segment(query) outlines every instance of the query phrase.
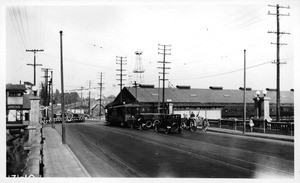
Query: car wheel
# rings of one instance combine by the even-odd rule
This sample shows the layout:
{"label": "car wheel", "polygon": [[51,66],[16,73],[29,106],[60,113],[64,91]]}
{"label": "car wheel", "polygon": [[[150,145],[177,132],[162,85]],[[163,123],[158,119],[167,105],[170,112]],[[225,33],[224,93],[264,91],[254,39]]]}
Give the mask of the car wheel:
{"label": "car wheel", "polygon": [[149,129],[153,126],[152,121],[148,120],[149,121],[146,121],[145,125],[147,126],[145,127]]}

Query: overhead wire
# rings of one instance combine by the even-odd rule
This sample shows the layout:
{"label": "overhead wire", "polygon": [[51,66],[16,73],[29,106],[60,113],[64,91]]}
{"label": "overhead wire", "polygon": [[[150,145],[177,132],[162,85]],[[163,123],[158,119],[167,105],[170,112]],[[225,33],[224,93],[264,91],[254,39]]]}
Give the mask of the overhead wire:
{"label": "overhead wire", "polygon": [[[188,78],[172,79],[175,80],[187,80],[200,79],[204,79],[213,77],[225,75],[241,71],[245,70],[244,69],[243,67],[242,69],[238,69],[230,71],[217,74],[207,76],[195,77]],[[264,65],[272,62],[273,61],[268,61],[263,63],[262,63],[247,67],[246,66],[246,70],[256,67]]]}
{"label": "overhead wire", "polygon": [[21,40],[22,44],[24,48],[25,51],[26,47],[27,49],[25,41],[20,28],[16,13],[14,9],[14,8],[9,9],[12,11],[10,11],[11,13],[13,21],[14,19],[15,25],[14,23],[17,33],[18,31],[19,37]]}
{"label": "overhead wire", "polygon": [[[64,60],[67,60],[65,61],[76,63],[85,65],[93,67],[103,68],[108,69],[114,69],[114,68],[103,66],[98,65],[84,62],[83,61],[79,61],[72,58],[69,58],[64,56]],[[58,59],[61,57],[47,53],[44,53],[43,55],[56,58]]]}
{"label": "overhead wire", "polygon": [[23,33],[26,46],[27,48],[28,46],[28,42],[27,41],[25,32],[22,18],[19,7],[17,7],[17,13],[20,21],[22,32]]}
{"label": "overhead wire", "polygon": [[25,6],[24,8],[25,14],[25,18],[26,22],[28,35],[29,37],[29,41],[31,48],[33,47],[32,42],[32,40],[29,28],[28,18],[28,14]]}
{"label": "overhead wire", "polygon": [[[224,72],[216,74],[206,76],[196,77],[181,78],[175,79],[177,78],[173,79],[169,79],[172,80],[187,80],[202,79],[206,79],[208,78],[220,76],[229,74],[242,71],[245,69],[243,68],[242,69],[238,69],[226,72]],[[246,70],[250,69],[264,65],[266,65],[266,64],[274,62],[274,60],[269,61],[265,62],[259,64],[253,65],[245,68]],[[294,58],[286,58],[284,59],[280,59],[283,60],[290,60]],[[152,81],[147,81],[150,82],[154,82],[157,80],[150,80]]]}
{"label": "overhead wire", "polygon": [[11,21],[10,22],[16,33],[17,34],[19,35],[17,36],[16,36],[19,42],[19,45],[24,48],[25,51],[26,47],[25,44],[22,39],[19,31],[16,25],[15,20],[13,16],[13,13],[11,9],[7,9],[9,10],[7,11]]}
{"label": "overhead wire", "polygon": [[[230,27],[230,25],[236,22],[245,17],[249,16],[249,13],[260,11],[262,8],[256,9],[245,12],[246,13],[241,15],[243,16],[235,17],[229,22],[223,21],[229,18],[220,19],[220,22],[215,23],[216,27],[212,28],[212,32],[210,28],[210,32],[206,38],[207,39],[209,40],[212,39],[212,35],[216,35],[214,33],[220,29],[221,27],[223,31],[224,29],[226,30],[222,32],[224,33],[222,34],[226,34],[226,32],[235,31],[239,30],[239,26],[244,25],[245,27],[255,24],[253,23],[249,23],[249,21],[253,21],[258,19],[256,18],[261,18],[263,14],[263,13],[260,14],[254,18],[253,18],[234,27]],[[198,45],[191,47],[188,49],[181,51],[183,52],[197,48],[201,46],[207,42],[203,41],[198,44]],[[245,9],[247,7],[244,7],[227,17],[231,17],[235,14],[239,13],[240,11]],[[261,21],[265,19],[260,20]],[[256,23],[260,21],[255,22]],[[215,36],[214,39],[216,39]],[[247,24],[249,25],[246,25]]]}

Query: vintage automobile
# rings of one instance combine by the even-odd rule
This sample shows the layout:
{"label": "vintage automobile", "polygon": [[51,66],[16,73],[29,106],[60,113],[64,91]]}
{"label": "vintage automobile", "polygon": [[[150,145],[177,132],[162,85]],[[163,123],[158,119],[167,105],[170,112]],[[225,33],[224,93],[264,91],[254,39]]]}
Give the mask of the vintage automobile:
{"label": "vintage automobile", "polygon": [[[62,115],[60,112],[59,114],[55,114],[54,117],[55,124],[56,123],[62,123]],[[66,114],[65,112],[64,119],[65,123],[69,123],[72,122],[71,118],[71,114]]]}
{"label": "vintage automobile", "polygon": [[82,114],[73,113],[70,120],[73,122],[84,122],[85,120],[84,115]]}
{"label": "vintage automobile", "polygon": [[179,134],[180,134],[182,130],[181,119],[181,115],[179,114],[159,114],[154,117],[154,121],[153,123],[155,131],[155,132],[159,132],[162,128],[164,130],[166,134],[168,134],[172,132],[176,132]]}
{"label": "vintage automobile", "polygon": [[161,113],[139,113],[141,114],[137,114],[134,116],[134,120],[132,120],[130,125],[131,127],[131,129],[137,128],[141,130],[144,129],[148,129],[153,128],[153,121],[155,120],[154,117],[155,116],[159,115]]}
{"label": "vintage automobile", "polygon": [[54,119],[55,123],[61,123],[62,121],[62,115],[60,114],[54,114]]}
{"label": "vintage automobile", "polygon": [[196,117],[190,117],[184,120],[183,120],[182,124],[184,130],[185,129],[192,131],[196,131],[197,130],[197,126],[203,126],[203,122],[204,118],[202,117],[198,116]]}

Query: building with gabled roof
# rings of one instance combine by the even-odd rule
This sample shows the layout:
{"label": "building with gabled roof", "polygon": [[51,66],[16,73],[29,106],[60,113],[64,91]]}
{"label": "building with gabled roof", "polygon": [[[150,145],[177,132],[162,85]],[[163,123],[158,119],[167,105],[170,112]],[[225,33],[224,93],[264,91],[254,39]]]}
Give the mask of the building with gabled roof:
{"label": "building with gabled roof", "polygon": [[[189,86],[178,86],[175,88],[165,88],[165,102],[167,107],[166,109],[170,114],[170,112],[189,116],[191,113],[198,114],[206,118],[213,118],[218,119],[227,117],[228,118],[242,118],[243,112],[243,94],[244,92],[243,88],[235,89],[224,89],[221,87],[210,87],[207,89],[190,88]],[[132,103],[138,103],[149,107],[145,107],[144,112],[158,112],[158,106],[161,107],[162,97],[162,88],[155,88],[154,85],[140,85],[137,87],[124,87],[113,102],[106,106],[108,107],[116,105]],[[294,90],[289,91],[281,91],[281,116],[294,117]],[[255,97],[257,91],[250,88],[246,88],[246,92],[247,116],[249,117],[255,115],[254,102],[253,98]],[[275,117],[276,113],[276,92],[271,89],[267,89],[266,97],[270,98],[270,113],[271,117]]]}

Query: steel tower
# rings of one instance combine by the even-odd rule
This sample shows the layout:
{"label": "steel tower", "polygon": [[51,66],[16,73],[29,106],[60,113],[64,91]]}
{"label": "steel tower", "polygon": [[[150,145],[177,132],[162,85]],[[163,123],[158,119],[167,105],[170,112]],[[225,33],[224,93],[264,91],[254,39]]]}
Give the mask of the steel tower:
{"label": "steel tower", "polygon": [[134,76],[134,81],[138,84],[142,84],[144,81],[144,74],[145,70],[143,69],[142,62],[142,58],[141,56],[143,52],[140,50],[138,50],[134,53],[136,54],[136,58],[135,69],[133,70]]}

